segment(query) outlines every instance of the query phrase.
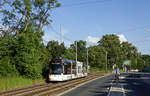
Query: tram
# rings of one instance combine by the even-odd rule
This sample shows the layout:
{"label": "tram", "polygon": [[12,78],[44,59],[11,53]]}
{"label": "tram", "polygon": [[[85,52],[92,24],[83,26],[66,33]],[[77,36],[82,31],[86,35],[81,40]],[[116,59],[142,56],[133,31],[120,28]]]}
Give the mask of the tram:
{"label": "tram", "polygon": [[83,77],[87,76],[87,68],[88,67],[84,66],[83,62],[81,62],[77,61],[77,62],[73,60],[65,59],[53,59],[50,61],[49,68],[49,81],[65,81],[69,80]]}

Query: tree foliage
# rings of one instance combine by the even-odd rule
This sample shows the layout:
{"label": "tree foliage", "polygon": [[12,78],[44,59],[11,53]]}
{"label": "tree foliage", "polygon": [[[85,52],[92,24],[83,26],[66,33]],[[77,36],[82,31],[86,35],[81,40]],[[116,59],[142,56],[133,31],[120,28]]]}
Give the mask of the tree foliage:
{"label": "tree foliage", "polygon": [[119,57],[121,51],[120,50],[120,42],[119,37],[113,34],[110,35],[104,35],[100,41],[98,42],[99,46],[103,46],[105,49],[107,53],[108,65],[108,66],[112,67],[113,64],[117,64],[115,63],[119,61],[118,57]]}
{"label": "tree foliage", "polygon": [[[2,19],[3,21],[3,25],[8,26],[10,26],[13,32],[15,30],[16,32],[20,32],[21,33],[25,31],[29,27],[27,26],[32,26],[32,28],[40,30],[43,26],[47,25],[52,21],[49,18],[50,14],[50,10],[52,10],[52,9],[60,6],[60,4],[56,1],[58,0],[13,0],[9,1],[9,6],[10,8],[8,9],[1,7],[3,14],[4,18]],[[22,29],[22,31],[20,31],[17,29]]]}
{"label": "tree foliage", "polygon": [[89,47],[89,63],[91,67],[104,68],[105,68],[106,64],[106,51],[104,47],[100,46],[93,46]]}
{"label": "tree foliage", "polygon": [[57,41],[49,41],[47,45],[47,49],[51,57],[52,55],[52,58],[59,58],[63,56],[66,52],[66,48],[64,44],[64,43],[59,44],[59,42]]}
{"label": "tree foliage", "polygon": [[[91,67],[97,67],[105,69],[106,65],[106,61],[107,63],[107,65],[108,69],[112,69],[112,67],[115,63],[118,67],[122,68],[123,61],[128,60],[132,61],[131,62],[131,66],[128,66],[134,69],[138,68],[139,69],[143,68],[143,62],[141,58],[142,58],[140,53],[136,50],[138,49],[130,43],[128,42],[123,42],[121,43],[118,36],[114,34],[106,34],[106,36],[105,34],[99,42],[98,40],[98,44],[97,46],[93,46],[89,47],[90,51],[89,49],[89,62],[91,63],[89,63]],[[106,52],[107,54],[107,62],[106,59]]]}
{"label": "tree foliage", "polygon": [[[86,49],[87,51],[86,46],[86,41],[80,40],[79,41],[75,41],[74,43],[70,45],[70,49],[69,49],[71,53],[75,54],[71,56],[74,56],[72,57],[75,61],[76,57],[76,46],[77,46],[77,53],[78,61],[85,62],[86,60]],[[77,44],[77,45],[76,45],[76,44]]]}
{"label": "tree foliage", "polygon": [[[0,26],[0,75],[6,76],[11,75],[20,75],[29,78],[35,79],[40,77],[47,72],[48,68],[48,63],[51,58],[66,58],[74,60],[76,59],[76,42],[77,44],[77,56],[79,61],[86,63],[87,58],[87,50],[86,41],[81,40],[77,41],[70,45],[70,47],[66,47],[64,43],[60,43],[57,41],[49,41],[47,45],[43,44],[42,36],[44,35],[44,31],[42,30],[43,26],[49,25],[52,21],[49,17],[50,17],[51,13],[50,13],[52,9],[61,6],[56,0],[0,0],[0,7],[1,21],[3,22],[3,26]],[[136,68],[140,69],[144,67],[143,59],[148,66],[150,61],[149,55],[142,55],[138,52],[137,48],[128,42],[123,42],[121,43],[118,36],[114,34],[106,34],[98,41],[98,45],[88,47],[89,53],[88,58],[89,56],[89,64],[91,67],[95,67],[104,69],[106,66],[106,61],[107,63],[108,69],[111,69],[114,64],[121,68],[124,60],[131,60],[131,68]]]}
{"label": "tree foliage", "polygon": [[[43,26],[45,26],[51,23],[50,16],[51,15],[50,11],[54,8],[58,7],[61,5],[56,1],[58,0],[11,0],[5,1],[7,0],[1,0],[0,3],[0,13],[2,17],[3,25],[0,29],[0,50],[0,71],[0,75],[6,76],[9,74],[15,74],[23,76],[29,78],[33,79],[40,78],[42,74],[42,70],[44,70],[47,65],[48,62],[51,55],[48,54],[48,50],[42,42],[42,35],[43,37],[44,33],[42,30]],[[4,7],[8,6],[7,7],[7,8]]]}
{"label": "tree foliage", "polygon": [[16,42],[16,40],[15,39],[11,37],[6,37],[8,38],[4,37],[0,37],[0,75],[6,76],[11,75],[17,75],[18,72],[17,71],[15,65],[14,58],[15,54],[15,50],[16,46],[15,48]]}
{"label": "tree foliage", "polygon": [[143,62],[144,62],[144,67],[150,68],[150,55],[146,54],[145,55],[141,55],[143,56],[141,57]]}

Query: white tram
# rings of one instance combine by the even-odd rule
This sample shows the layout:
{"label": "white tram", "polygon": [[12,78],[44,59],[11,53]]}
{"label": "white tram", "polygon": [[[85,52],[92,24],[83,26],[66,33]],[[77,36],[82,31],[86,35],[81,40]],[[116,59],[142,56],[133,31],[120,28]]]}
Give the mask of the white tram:
{"label": "white tram", "polygon": [[69,80],[83,77],[87,76],[87,70],[86,66],[83,65],[83,62],[78,62],[77,60],[77,64],[74,60],[62,59],[53,59],[50,61],[49,70],[49,81],[65,81]]}

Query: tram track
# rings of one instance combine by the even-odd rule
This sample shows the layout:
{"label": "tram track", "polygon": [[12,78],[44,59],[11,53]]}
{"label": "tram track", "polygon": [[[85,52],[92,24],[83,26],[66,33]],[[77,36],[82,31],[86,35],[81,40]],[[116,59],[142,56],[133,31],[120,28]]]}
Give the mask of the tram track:
{"label": "tram track", "polygon": [[55,95],[62,92],[63,91],[65,91],[69,89],[77,86],[81,84],[96,78],[98,76],[94,76],[89,78],[84,79],[74,82],[67,84],[64,85],[56,88],[56,89],[45,91],[43,93],[37,94],[40,96],[48,96]]}
{"label": "tram track", "polygon": [[14,90],[7,91],[3,92],[0,93],[0,96],[46,96],[59,93],[63,91],[67,90],[76,86],[83,83],[102,76],[105,74],[103,73],[99,73],[101,74],[90,74],[86,77],[78,79],[71,80],[66,82],[50,83],[45,83],[34,86],[26,87],[27,88],[22,88]]}

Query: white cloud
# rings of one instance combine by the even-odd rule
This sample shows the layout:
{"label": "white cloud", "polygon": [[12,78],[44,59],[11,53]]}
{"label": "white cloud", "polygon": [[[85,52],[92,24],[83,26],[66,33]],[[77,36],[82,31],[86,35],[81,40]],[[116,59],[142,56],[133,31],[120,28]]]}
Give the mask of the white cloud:
{"label": "white cloud", "polygon": [[66,35],[67,34],[68,35],[69,34],[69,30],[65,28],[62,28],[62,36]]}
{"label": "white cloud", "polygon": [[119,34],[116,36],[118,36],[121,43],[123,42],[127,42],[127,40],[123,34]]}
{"label": "white cloud", "polygon": [[86,40],[88,43],[95,43],[96,44],[100,39],[97,37],[88,36]]}
{"label": "white cloud", "polygon": [[149,32],[150,32],[150,29],[146,30]]}
{"label": "white cloud", "polygon": [[43,40],[47,42],[47,41],[56,40],[57,40],[54,35],[49,35],[47,34],[43,36]]}
{"label": "white cloud", "polygon": [[45,45],[50,41],[53,40],[58,41],[58,37],[55,33],[49,32],[51,33],[45,33],[43,37],[42,38]]}
{"label": "white cloud", "polygon": [[[60,44],[60,30],[57,30],[53,29],[55,30],[48,28],[47,29],[43,37],[44,44],[46,45],[49,41],[54,40],[59,42]],[[72,45],[72,41],[68,41],[68,39],[70,40],[69,36],[68,38],[69,33],[69,30],[63,27],[62,30],[62,40],[68,48],[70,45],[71,43]],[[66,41],[66,39],[67,39],[67,40]]]}

